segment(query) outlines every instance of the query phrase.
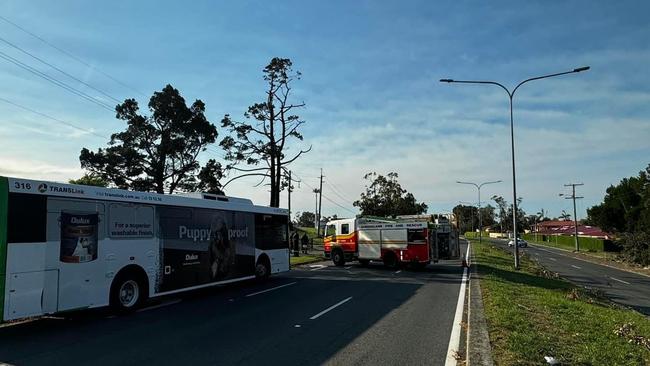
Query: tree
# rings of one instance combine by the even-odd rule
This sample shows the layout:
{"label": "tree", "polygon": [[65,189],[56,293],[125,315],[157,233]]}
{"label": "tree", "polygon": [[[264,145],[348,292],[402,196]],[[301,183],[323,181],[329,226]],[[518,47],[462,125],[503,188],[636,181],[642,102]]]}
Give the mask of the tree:
{"label": "tree", "polygon": [[[197,157],[210,144],[215,142],[217,135],[216,127],[205,118],[205,104],[200,100],[196,100],[189,108],[177,89],[168,84],[162,91],[154,93],[148,104],[150,116],[140,115],[138,103],[133,99],[128,99],[116,107],[116,118],[127,122],[127,127],[125,131],[113,134],[107,148],[93,152],[85,148],[81,149],[80,160],[82,168],[119,188],[170,194],[178,190],[190,191],[196,189],[198,183],[196,174],[200,167]],[[213,172],[217,165],[213,164],[210,168]]]}
{"label": "tree", "polygon": [[223,195],[224,193],[220,181],[223,177],[223,172],[221,164],[214,159],[210,159],[203,168],[202,167],[198,175],[197,174],[198,182],[196,186],[197,190],[208,193],[215,194]]}
{"label": "tree", "polygon": [[495,213],[495,207],[489,204],[480,209],[481,215],[482,226],[484,230],[487,228],[491,227],[496,224]]}
{"label": "tree", "polygon": [[598,226],[604,230],[612,232],[629,232],[650,231],[650,163],[644,171],[640,171],[638,176],[634,177],[624,178],[616,185],[612,185],[606,190],[606,194],[602,203],[587,209],[587,217],[586,221],[588,224]]}
{"label": "tree", "polygon": [[[236,179],[249,176],[261,177],[260,185],[270,179],[270,207],[279,207],[280,201],[280,193],[283,188],[282,177],[286,172],[286,167],[312,148],[300,150],[290,158],[286,156],[292,138],[302,141],[303,137],[298,129],[305,123],[298,115],[294,114],[294,110],[304,107],[305,103],[292,104],[289,100],[293,82],[300,79],[302,73],[293,71],[291,60],[275,57],[263,70],[265,83],[267,83],[265,101],[250,106],[244,116],[245,122],[234,121],[227,113],[222,120],[222,127],[226,128],[230,134],[219,143],[226,151],[225,159],[232,163],[225,167],[229,170],[244,173],[226,182],[224,186]],[[244,163],[249,168],[240,168],[235,165]]]}
{"label": "tree", "polygon": [[306,211],[304,212],[299,212],[296,214],[295,221],[297,226],[304,227],[314,227],[315,223],[315,214],[311,212]]}
{"label": "tree", "polygon": [[362,215],[367,215],[387,217],[394,217],[398,215],[408,215],[426,213],[428,206],[424,203],[418,203],[412,193],[408,193],[397,181],[398,173],[391,172],[384,176],[373,172],[365,175],[364,179],[371,181],[370,186],[366,185],[366,192],[361,194],[360,199],[354,202],[353,206],[360,208]]}
{"label": "tree", "polygon": [[102,187],[108,187],[109,185],[108,181],[95,174],[86,173],[78,179],[70,179],[68,183],[72,184]]}
{"label": "tree", "polygon": [[478,230],[479,226],[478,209],[473,206],[468,206],[459,204],[452,209],[453,213],[458,217],[459,221],[459,230],[462,232],[467,232],[471,231]]}
{"label": "tree", "polygon": [[508,204],[506,200],[501,196],[494,195],[490,198],[496,203],[499,210],[498,216],[500,228],[500,232],[504,232],[504,224],[507,220],[507,214]]}
{"label": "tree", "polygon": [[564,221],[566,221],[570,220],[571,216],[571,215],[564,210],[562,210],[560,215],[559,218]]}

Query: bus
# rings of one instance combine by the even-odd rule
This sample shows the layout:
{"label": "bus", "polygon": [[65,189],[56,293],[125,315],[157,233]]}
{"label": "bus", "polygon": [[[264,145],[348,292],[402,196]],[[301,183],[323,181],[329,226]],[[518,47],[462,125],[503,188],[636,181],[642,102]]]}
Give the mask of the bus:
{"label": "bus", "polygon": [[170,195],[4,177],[0,177],[0,322],[73,310],[110,306],[119,312],[127,312],[135,309],[151,298],[211,286],[256,278],[265,280],[269,275],[289,271],[288,213],[286,209],[257,206],[247,199],[200,193],[184,195]]}

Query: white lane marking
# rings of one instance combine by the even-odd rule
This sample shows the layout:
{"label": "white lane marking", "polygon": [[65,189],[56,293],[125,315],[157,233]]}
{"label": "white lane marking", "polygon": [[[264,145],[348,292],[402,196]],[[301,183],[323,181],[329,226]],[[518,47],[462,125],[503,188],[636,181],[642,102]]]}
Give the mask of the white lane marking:
{"label": "white lane marking", "polygon": [[140,309],[135,312],[141,312],[155,309],[167,306],[176,304],[182,301],[182,299],[178,299],[174,300],[156,305]]}
{"label": "white lane marking", "polygon": [[547,258],[553,261],[557,261],[555,258],[551,257]]}
{"label": "white lane marking", "polygon": [[345,267],[343,268],[347,270],[351,269],[351,266],[347,266],[349,267]]}
{"label": "white lane marking", "polygon": [[394,274],[398,274],[401,273],[401,270],[397,270],[399,271],[395,271]]}
{"label": "white lane marking", "polygon": [[[624,270],[620,268],[603,263],[599,263],[583,259],[576,257],[555,252],[545,249],[541,248],[540,245],[533,245],[538,250],[540,250],[555,254],[569,258],[575,259],[584,262],[589,263],[594,265],[598,265],[614,269],[618,271],[629,273],[637,275],[646,277],[650,277],[650,275],[645,274],[637,272]],[[557,248],[552,248],[559,251],[572,252],[565,249]]]}
{"label": "white lane marking", "polygon": [[629,285],[630,285],[630,283],[626,281],[621,280],[610,276],[609,278],[616,281]]}
{"label": "white lane marking", "polygon": [[318,270],[323,268],[327,268],[326,267],[325,265],[310,265],[311,269],[309,270],[313,271]]}
{"label": "white lane marking", "polygon": [[[465,295],[468,272],[468,268],[464,267],[463,273],[456,310],[453,322],[453,326],[450,337],[445,365],[446,366],[453,366],[457,365],[457,361],[455,357],[457,352],[460,352],[461,347],[460,343],[461,327],[465,302]],[[467,254],[469,255],[469,248],[471,244],[468,244]]]}
{"label": "white lane marking", "polygon": [[297,283],[298,282],[293,282],[291,283],[290,283],[282,285],[267,289],[256,292],[249,294],[248,294],[244,297],[249,297],[265,293],[271,291],[275,290],[292,285]]}
{"label": "white lane marking", "polygon": [[571,265],[571,267],[578,269],[581,269],[581,267],[575,265]]}
{"label": "white lane marking", "polygon": [[352,297],[349,297],[331,306],[315,315],[311,317],[310,316],[310,320],[314,320],[318,318],[328,312],[343,304],[352,299]]}

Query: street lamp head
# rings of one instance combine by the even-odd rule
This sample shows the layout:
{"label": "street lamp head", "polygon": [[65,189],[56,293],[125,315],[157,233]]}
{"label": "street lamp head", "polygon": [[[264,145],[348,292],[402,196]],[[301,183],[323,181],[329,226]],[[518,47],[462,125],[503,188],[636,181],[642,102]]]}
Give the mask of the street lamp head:
{"label": "street lamp head", "polygon": [[580,67],[573,70],[573,72],[580,72],[589,70],[591,68],[588,66],[584,66],[586,67]]}
{"label": "street lamp head", "polygon": [[451,83],[455,81],[452,79],[441,79],[438,81],[443,82]]}

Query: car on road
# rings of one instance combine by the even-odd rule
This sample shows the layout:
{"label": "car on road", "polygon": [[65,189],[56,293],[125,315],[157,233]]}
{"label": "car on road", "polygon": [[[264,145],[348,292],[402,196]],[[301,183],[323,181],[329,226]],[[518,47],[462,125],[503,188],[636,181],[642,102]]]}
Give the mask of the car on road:
{"label": "car on road", "polygon": [[[520,238],[518,238],[517,241],[518,247],[522,248],[527,247],[528,243],[524,240]],[[509,248],[514,246],[514,240],[510,240],[508,243]]]}

